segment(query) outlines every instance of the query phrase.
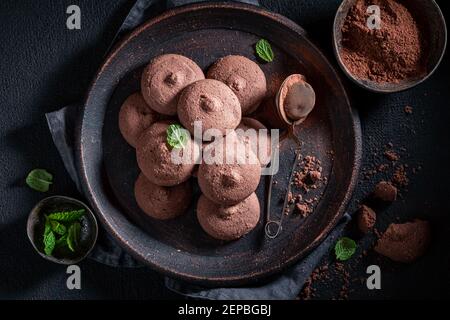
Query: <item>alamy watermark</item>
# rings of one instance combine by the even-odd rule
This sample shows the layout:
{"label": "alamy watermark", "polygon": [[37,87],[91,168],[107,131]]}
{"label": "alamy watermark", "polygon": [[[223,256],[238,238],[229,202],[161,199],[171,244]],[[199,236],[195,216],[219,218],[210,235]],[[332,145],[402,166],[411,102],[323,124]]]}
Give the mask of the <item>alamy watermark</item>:
{"label": "alamy watermark", "polygon": [[67,279],[66,281],[66,285],[69,290],[73,290],[75,289],[80,290],[81,288],[81,271],[79,266],[75,265],[71,265],[67,267],[66,273],[70,275]]}
{"label": "alamy watermark", "polygon": [[75,5],[69,5],[66,10],[66,13],[69,14],[69,15],[66,21],[66,25],[67,29],[72,30],[80,30],[81,28],[81,10],[79,6]]}
{"label": "alamy watermark", "polygon": [[381,11],[379,6],[377,5],[371,5],[367,8],[366,13],[370,15],[367,20],[366,24],[369,29],[372,30],[377,29],[377,30],[381,29]]}
{"label": "alamy watermark", "polygon": [[[193,143],[184,148],[173,148],[171,154],[171,161],[176,164],[198,164],[202,163],[211,164],[261,164],[266,165],[261,171],[261,175],[273,175],[277,173],[279,169],[279,129],[254,129],[250,128],[245,130],[239,128],[234,130],[227,130],[225,137],[222,131],[212,128],[202,131],[202,121],[194,121],[194,136]],[[211,141],[204,144],[203,141]]]}

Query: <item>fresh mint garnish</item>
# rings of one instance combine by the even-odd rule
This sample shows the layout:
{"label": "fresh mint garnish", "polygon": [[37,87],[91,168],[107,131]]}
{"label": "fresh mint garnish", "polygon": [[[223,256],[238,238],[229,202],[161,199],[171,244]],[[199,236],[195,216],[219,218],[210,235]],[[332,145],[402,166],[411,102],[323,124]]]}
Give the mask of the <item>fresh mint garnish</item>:
{"label": "fresh mint garnish", "polygon": [[176,149],[184,148],[186,145],[190,136],[189,132],[180,125],[178,124],[171,124],[167,129],[167,141],[169,145],[173,148],[178,148]]}
{"label": "fresh mint garnish", "polygon": [[341,237],[337,242],[335,246],[335,250],[336,258],[341,261],[343,261],[347,260],[355,253],[356,249],[356,245],[355,241],[347,237]]}
{"label": "fresh mint garnish", "polygon": [[51,226],[49,222],[47,220],[45,224],[43,243],[44,241],[44,251],[46,255],[51,255],[55,247],[56,242],[56,238],[55,235],[51,229]]}
{"label": "fresh mint garnish", "polygon": [[62,222],[72,222],[80,220],[84,215],[85,213],[85,209],[80,209],[78,210],[66,211],[60,212],[56,212],[48,215],[48,219],[55,221]]}
{"label": "fresh mint garnish", "polygon": [[50,184],[52,184],[53,176],[48,172],[44,169],[33,169],[28,175],[26,179],[26,182],[29,187],[35,190],[42,192],[47,192],[49,189]]}
{"label": "fresh mint garnish", "polygon": [[256,47],[256,52],[259,57],[266,62],[272,62],[274,59],[274,54],[270,44],[266,39],[261,39],[257,42]]}
{"label": "fresh mint garnish", "polygon": [[56,248],[54,249],[63,247],[67,246],[67,233],[66,233],[60,237],[60,238],[56,240],[55,247]]}
{"label": "fresh mint garnish", "polygon": [[70,250],[74,252],[77,249],[79,242],[81,230],[81,226],[79,222],[74,222],[69,228],[67,238],[67,244]]}
{"label": "fresh mint garnish", "polygon": [[59,235],[64,235],[67,231],[67,227],[57,221],[51,220],[49,220],[50,225],[53,232]]}
{"label": "fresh mint garnish", "polygon": [[44,251],[46,255],[52,255],[55,249],[67,247],[72,251],[75,251],[79,245],[81,229],[81,225],[79,221],[85,214],[85,209],[81,209],[77,210],[65,211],[51,213],[45,216],[44,245]]}

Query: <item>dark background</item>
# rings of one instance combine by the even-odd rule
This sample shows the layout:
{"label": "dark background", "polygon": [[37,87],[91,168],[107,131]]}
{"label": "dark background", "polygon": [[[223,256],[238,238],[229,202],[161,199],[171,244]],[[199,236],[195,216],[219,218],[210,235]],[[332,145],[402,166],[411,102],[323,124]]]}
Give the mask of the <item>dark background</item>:
{"label": "dark background", "polygon": [[[35,299],[174,298],[178,297],[164,288],[162,276],[146,268],[132,269],[111,268],[89,260],[80,263],[82,274],[82,290],[69,291],[66,287],[66,268],[43,260],[33,250],[26,236],[26,219],[33,205],[45,196],[26,187],[23,180],[32,168],[45,168],[54,174],[55,183],[48,195],[57,194],[80,197],[65,170],[47,129],[44,113],[82,99],[91,79],[103,60],[103,56],[119,26],[133,4],[133,0],[51,0],[27,1],[1,0],[0,5],[0,187],[0,298],[17,299]],[[448,185],[450,158],[448,139],[450,135],[450,61],[447,53],[438,71],[425,83],[409,91],[390,95],[369,94],[347,83],[354,104],[360,112],[364,139],[363,169],[384,162],[382,154],[387,144],[391,142],[402,158],[398,163],[409,164],[409,171],[420,165],[423,169],[411,175],[408,188],[402,190],[402,198],[387,209],[378,212],[377,228],[383,231],[390,222],[407,221],[419,217],[430,220],[433,230],[432,246],[425,256],[413,264],[405,265],[393,263],[370,250],[375,238],[373,234],[358,239],[358,254],[343,266],[350,276],[348,295],[350,299],[433,298],[449,297],[450,289],[450,189]],[[305,28],[311,37],[336,65],[331,48],[331,34],[333,18],[340,1],[261,0],[264,7],[287,16]],[[338,298],[345,279],[340,272],[335,271],[335,263],[331,253],[321,264],[330,266],[329,278],[313,283],[317,299]],[[391,177],[391,169],[366,181],[362,175],[349,210],[354,211],[376,182]],[[359,278],[365,275],[366,266],[374,263],[380,265],[382,272],[382,290],[369,291]],[[70,31],[66,29],[66,7],[71,4],[80,5],[82,30]],[[407,116],[403,110],[406,105],[413,106],[414,113]],[[369,251],[365,257],[359,256],[363,250]],[[448,18],[448,8],[441,7]]]}

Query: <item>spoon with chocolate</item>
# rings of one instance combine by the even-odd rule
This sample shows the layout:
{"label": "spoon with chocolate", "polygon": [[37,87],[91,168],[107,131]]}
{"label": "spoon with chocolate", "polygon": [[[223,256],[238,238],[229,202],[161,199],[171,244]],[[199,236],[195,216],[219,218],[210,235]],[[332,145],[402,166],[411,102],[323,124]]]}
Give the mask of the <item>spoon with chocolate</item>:
{"label": "spoon with chocolate", "polygon": [[[287,207],[288,196],[291,192],[291,181],[298,162],[301,142],[295,133],[294,128],[302,123],[313,109],[315,105],[315,92],[311,85],[307,82],[305,77],[300,74],[292,74],[285,79],[279,89],[272,104],[275,106],[279,116],[287,128],[286,133],[280,137],[280,144],[287,139],[293,139],[298,146],[295,152],[295,158],[289,178],[288,186],[283,206],[283,210]],[[273,174],[270,174],[269,179],[267,192],[266,219],[265,232],[267,237],[272,238],[276,238],[282,229],[282,222],[284,214],[277,220],[272,219],[270,214]]]}

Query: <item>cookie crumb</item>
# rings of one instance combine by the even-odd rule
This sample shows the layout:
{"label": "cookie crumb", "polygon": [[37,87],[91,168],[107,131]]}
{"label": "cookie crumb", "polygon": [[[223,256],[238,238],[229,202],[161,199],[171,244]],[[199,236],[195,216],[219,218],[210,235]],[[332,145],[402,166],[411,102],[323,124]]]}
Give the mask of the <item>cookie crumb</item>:
{"label": "cookie crumb", "polygon": [[371,197],[375,200],[386,203],[394,202],[397,198],[398,189],[392,184],[390,182],[384,181],[380,181],[375,187],[372,193]]}

